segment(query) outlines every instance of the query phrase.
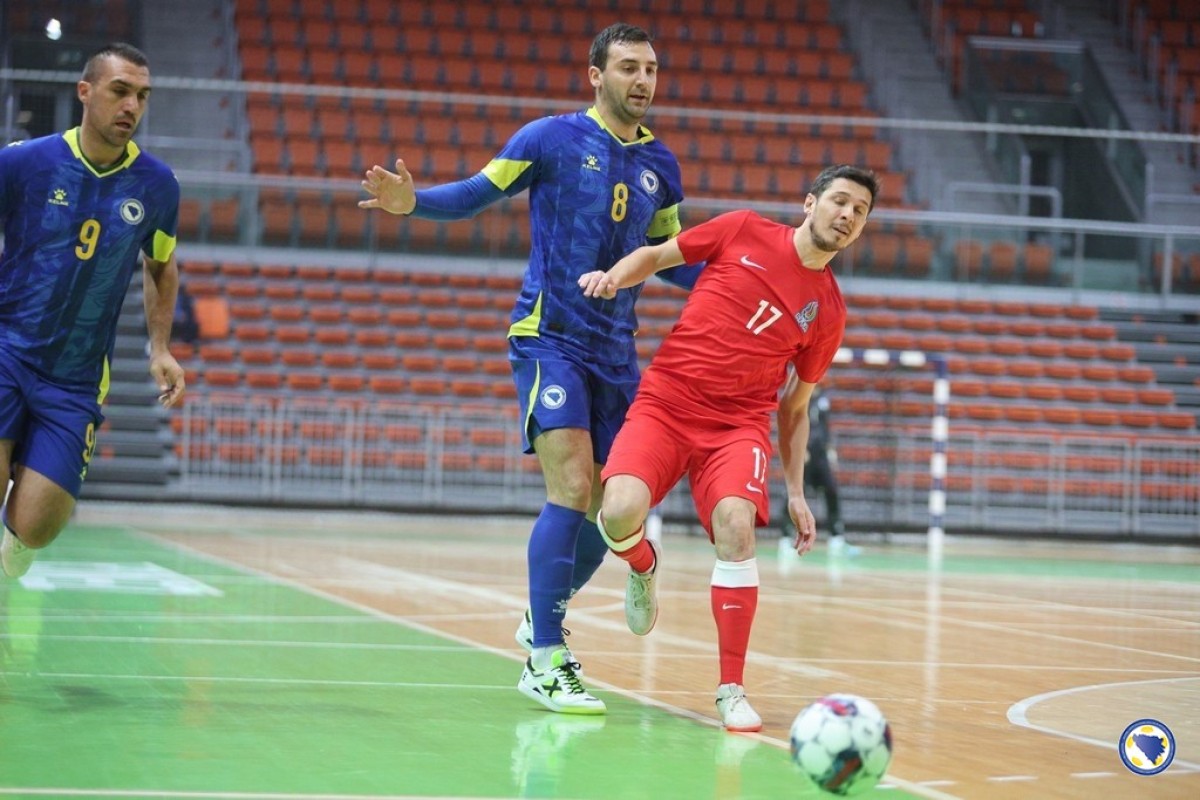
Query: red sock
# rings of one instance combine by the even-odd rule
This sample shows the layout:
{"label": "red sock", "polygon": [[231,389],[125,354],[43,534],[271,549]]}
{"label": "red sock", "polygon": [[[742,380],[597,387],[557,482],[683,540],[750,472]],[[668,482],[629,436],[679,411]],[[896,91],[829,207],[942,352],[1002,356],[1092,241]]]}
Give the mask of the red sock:
{"label": "red sock", "polygon": [[736,588],[712,586],[710,590],[712,611],[717,628],[720,659],[720,683],[744,684],[744,669],[750,634],[757,606],[758,586]]}
{"label": "red sock", "polygon": [[646,573],[652,571],[655,566],[655,556],[654,551],[648,541],[643,537],[638,543],[628,550],[616,553],[619,557],[629,563],[633,570],[640,573]]}

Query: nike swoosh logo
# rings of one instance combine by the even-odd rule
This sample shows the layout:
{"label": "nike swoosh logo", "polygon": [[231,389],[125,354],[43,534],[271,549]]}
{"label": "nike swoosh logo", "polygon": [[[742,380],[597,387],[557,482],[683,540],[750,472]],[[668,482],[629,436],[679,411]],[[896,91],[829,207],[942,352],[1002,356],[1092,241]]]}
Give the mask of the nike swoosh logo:
{"label": "nike swoosh logo", "polygon": [[754,486],[749,482],[746,483],[746,489],[751,492],[760,494],[764,493],[762,489]]}
{"label": "nike swoosh logo", "polygon": [[743,255],[740,260],[741,263],[746,266],[766,271],[765,267],[755,262],[750,260],[747,255]]}
{"label": "nike swoosh logo", "polygon": [[738,609],[742,609],[743,606],[726,603],[722,605],[722,610]]}

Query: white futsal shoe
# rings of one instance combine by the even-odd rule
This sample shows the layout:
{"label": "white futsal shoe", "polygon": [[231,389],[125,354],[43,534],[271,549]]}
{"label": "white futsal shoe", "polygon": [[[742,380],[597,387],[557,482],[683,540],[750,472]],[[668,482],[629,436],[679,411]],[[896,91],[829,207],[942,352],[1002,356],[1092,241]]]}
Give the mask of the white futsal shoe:
{"label": "white futsal shoe", "polygon": [[647,539],[655,554],[655,565],[649,573],[639,573],[631,569],[627,581],[625,597],[625,611],[628,628],[634,633],[641,636],[647,635],[654,627],[658,614],[658,603],[656,595],[656,578],[660,560],[660,550],[653,540]]}
{"label": "white futsal shoe", "polygon": [[551,654],[549,667],[542,671],[535,670],[532,663],[532,655],[527,661],[517,688],[523,693],[553,711],[570,714],[597,715],[606,713],[606,707],[602,700],[590,694],[583,686],[579,675],[581,668],[567,648],[561,647]]}
{"label": "white futsal shoe", "polygon": [[717,692],[716,705],[726,730],[734,732],[756,732],[762,730],[763,722],[760,716],[752,707],[747,700],[743,686],[732,683],[719,685]]}

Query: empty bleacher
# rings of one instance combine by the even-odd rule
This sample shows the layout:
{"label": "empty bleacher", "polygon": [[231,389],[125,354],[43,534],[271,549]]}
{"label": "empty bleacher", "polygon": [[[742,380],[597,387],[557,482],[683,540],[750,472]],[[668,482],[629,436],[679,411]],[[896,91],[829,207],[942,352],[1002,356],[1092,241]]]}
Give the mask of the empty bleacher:
{"label": "empty bleacher", "polygon": [[[1200,133],[1200,3],[1195,0],[1124,0],[1119,5],[1119,16],[1126,45],[1134,52],[1146,77],[1154,88],[1157,101],[1176,130],[1187,133]],[[1194,167],[1197,148],[1191,150]]]}
{"label": "empty bleacher", "polygon": [[[563,112],[585,106],[592,94],[586,80],[586,54],[594,33],[616,19],[642,24],[656,35],[661,66],[657,104],[697,108],[797,113],[868,119],[876,116],[839,26],[831,21],[828,3],[753,3],[730,6],[699,0],[678,0],[661,8],[638,2],[616,3],[601,12],[582,2],[516,7],[505,14],[484,0],[458,3],[294,2],[290,0],[238,0],[235,17],[243,79],[369,89],[387,85],[462,95],[499,94],[513,99],[509,104],[454,105],[452,113],[431,113],[427,106],[329,94],[252,93],[247,102],[248,137],[256,173],[313,177],[352,177],[365,167],[405,155],[418,183],[432,184],[466,177],[482,168],[520,124],[547,113],[543,108],[520,108],[520,96],[563,98]],[[805,126],[658,115],[649,127],[680,156],[687,196],[796,200],[805,181],[828,162],[853,162],[873,168],[885,177],[881,201],[895,207],[914,203],[889,141],[871,126],[814,124]],[[260,201],[257,209],[270,242],[293,245],[363,244],[364,215],[330,213],[328,196],[296,202]],[[430,250],[465,242],[468,248],[509,236],[460,230],[435,242],[433,224],[428,237],[378,243]],[[516,217],[504,221],[522,238]]]}
{"label": "empty bleacher", "polygon": [[[371,402],[375,394],[419,404],[490,403],[507,406],[515,395],[504,354],[509,311],[519,283],[518,277],[399,272],[193,262],[188,265],[187,289],[196,297],[223,299],[230,320],[228,335],[182,351],[196,391],[250,399],[302,393],[350,404]],[[845,346],[852,349],[920,350],[944,356],[952,379],[951,419],[959,424],[1040,426],[1127,434],[1195,429],[1194,386],[1180,387],[1189,367],[1194,371],[1200,342],[1139,341],[1135,320],[1110,322],[1095,308],[1054,304],[854,294],[848,297],[850,314]],[[924,424],[932,414],[931,377],[883,375],[868,367],[835,367],[831,379],[853,414],[870,423],[885,418]],[[674,320],[684,293],[652,281],[639,304],[639,352],[648,358]],[[1176,391],[1183,391],[1194,409],[1186,411],[1176,403]]]}

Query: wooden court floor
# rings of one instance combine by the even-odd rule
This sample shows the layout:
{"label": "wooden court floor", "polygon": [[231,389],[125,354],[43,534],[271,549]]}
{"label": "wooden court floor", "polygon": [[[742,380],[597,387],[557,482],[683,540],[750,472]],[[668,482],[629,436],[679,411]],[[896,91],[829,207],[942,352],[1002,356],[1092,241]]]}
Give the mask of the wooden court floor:
{"label": "wooden court floor", "polygon": [[[479,797],[816,798],[787,763],[787,728],[800,708],[826,692],[852,692],[873,699],[891,719],[896,753],[888,779],[869,796],[897,798],[1200,798],[1200,551],[1185,548],[949,538],[943,563],[931,566],[920,543],[870,544],[855,558],[830,558],[823,547],[801,559],[783,557],[773,538],[759,541],[762,586],[746,679],[748,695],[767,723],[762,735],[730,735],[717,728],[713,704],[716,675],[715,632],[707,604],[712,551],[705,539],[669,531],[664,537],[659,626],[644,639],[629,634],[622,619],[623,565],[612,558],[570,606],[570,642],[593,689],[610,704],[607,719],[577,723],[545,712],[515,692],[523,658],[512,637],[525,603],[525,544],[529,520],[291,512],[89,503],[23,582],[0,582],[0,797],[328,798]],[[1153,777],[1135,776],[1119,760],[1116,744],[1127,724],[1144,717],[1158,720],[1173,731],[1177,751],[1171,768]]]}

